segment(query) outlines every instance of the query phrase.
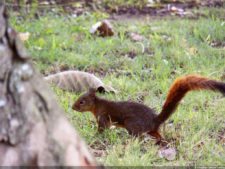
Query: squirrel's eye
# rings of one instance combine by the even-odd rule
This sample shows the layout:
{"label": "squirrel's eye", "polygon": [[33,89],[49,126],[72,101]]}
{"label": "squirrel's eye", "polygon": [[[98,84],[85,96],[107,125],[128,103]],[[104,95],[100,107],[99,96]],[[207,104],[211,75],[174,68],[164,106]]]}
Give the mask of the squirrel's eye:
{"label": "squirrel's eye", "polygon": [[82,105],[86,102],[82,100],[81,102],[80,100],[80,105]]}

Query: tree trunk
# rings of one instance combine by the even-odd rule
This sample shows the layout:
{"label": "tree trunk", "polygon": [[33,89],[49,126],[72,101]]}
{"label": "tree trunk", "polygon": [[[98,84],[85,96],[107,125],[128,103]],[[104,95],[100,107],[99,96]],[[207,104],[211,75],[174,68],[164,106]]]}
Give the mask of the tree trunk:
{"label": "tree trunk", "polygon": [[0,4],[0,157],[0,165],[15,166],[21,165],[24,166],[30,165],[39,166],[87,166],[96,165],[96,164],[83,142],[63,114],[56,101],[53,97],[53,94],[43,80],[40,74],[36,72],[31,63],[29,56],[26,51],[16,32],[9,26],[7,19],[7,14],[4,6]]}

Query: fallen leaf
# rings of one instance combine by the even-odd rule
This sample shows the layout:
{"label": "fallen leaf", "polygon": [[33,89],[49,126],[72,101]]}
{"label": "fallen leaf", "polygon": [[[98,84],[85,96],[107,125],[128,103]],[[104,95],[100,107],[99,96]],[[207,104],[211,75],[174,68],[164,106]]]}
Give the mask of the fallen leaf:
{"label": "fallen leaf", "polygon": [[196,55],[198,53],[198,49],[194,47],[190,47],[189,49],[189,53],[192,55]]}
{"label": "fallen leaf", "polygon": [[170,10],[171,12],[180,13],[184,12],[184,9],[173,6],[170,8]]}
{"label": "fallen leaf", "polygon": [[107,92],[112,92],[116,93],[117,91],[110,86],[105,85],[101,80],[92,74],[86,72],[80,71],[68,70],[70,71],[66,71],[54,74],[44,77],[45,80],[49,83],[53,84],[62,89],[67,91],[78,92],[82,92],[87,90],[90,88],[94,88],[100,92],[106,91]]}
{"label": "fallen leaf", "polygon": [[176,156],[176,152],[175,148],[169,148],[171,147],[167,148],[169,147],[165,147],[161,148],[158,152],[158,154],[160,158],[164,158],[170,161],[175,160]]}
{"label": "fallen leaf", "polygon": [[167,42],[171,42],[172,40],[171,36],[166,35],[162,35],[162,39],[166,41]]}
{"label": "fallen leaf", "polygon": [[28,40],[30,35],[30,33],[28,32],[21,33],[23,32],[19,33],[18,34],[19,37],[23,42]]}
{"label": "fallen leaf", "polygon": [[132,32],[131,34],[130,32],[130,37],[133,41],[137,42],[138,41],[143,41],[144,39],[145,38],[141,35],[137,33]]}
{"label": "fallen leaf", "polygon": [[201,141],[199,142],[193,146],[193,150],[197,151],[197,150],[201,148],[205,145],[204,141]]}
{"label": "fallen leaf", "polygon": [[108,20],[104,20],[100,22],[98,22],[91,27],[90,32],[92,34],[96,34],[102,37],[111,36],[115,35],[114,34],[113,28],[111,24]]}

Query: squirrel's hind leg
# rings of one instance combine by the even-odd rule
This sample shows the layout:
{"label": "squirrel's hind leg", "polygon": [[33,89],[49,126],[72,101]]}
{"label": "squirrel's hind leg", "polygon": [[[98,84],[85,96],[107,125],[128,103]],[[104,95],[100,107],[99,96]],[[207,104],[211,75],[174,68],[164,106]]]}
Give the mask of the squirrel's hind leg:
{"label": "squirrel's hind leg", "polygon": [[149,131],[148,134],[156,139],[156,144],[159,144],[161,142],[162,138],[162,137],[158,131]]}
{"label": "squirrel's hind leg", "polygon": [[166,141],[161,135],[158,131],[149,131],[148,134],[156,139],[156,145],[165,146],[167,146],[169,142]]}

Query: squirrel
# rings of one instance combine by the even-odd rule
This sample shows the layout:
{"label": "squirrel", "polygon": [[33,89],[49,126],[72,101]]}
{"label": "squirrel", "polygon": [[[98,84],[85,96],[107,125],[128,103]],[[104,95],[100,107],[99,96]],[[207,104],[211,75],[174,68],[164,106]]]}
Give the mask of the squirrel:
{"label": "squirrel", "polygon": [[80,112],[84,112],[88,111],[92,112],[96,119],[98,124],[98,131],[101,132],[106,128],[110,127],[110,125],[114,125],[118,127],[126,128],[129,134],[136,136],[146,133],[160,141],[162,137],[159,132],[160,125],[164,123],[176,109],[179,103],[186,93],[193,90],[201,90],[203,89],[208,90],[217,91],[221,93],[225,96],[225,83],[214,80],[209,79],[198,75],[188,75],[176,79],[173,83],[170,88],[166,99],[163,105],[161,112],[158,114],[152,109],[142,104],[134,102],[126,101],[120,101],[118,102],[114,101],[110,101],[96,96],[94,89],[89,89],[89,91],[78,98],[78,100],[73,104],[72,109]]}

